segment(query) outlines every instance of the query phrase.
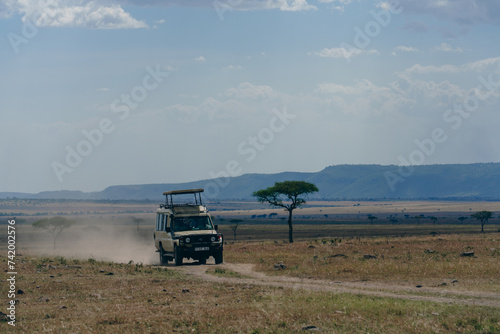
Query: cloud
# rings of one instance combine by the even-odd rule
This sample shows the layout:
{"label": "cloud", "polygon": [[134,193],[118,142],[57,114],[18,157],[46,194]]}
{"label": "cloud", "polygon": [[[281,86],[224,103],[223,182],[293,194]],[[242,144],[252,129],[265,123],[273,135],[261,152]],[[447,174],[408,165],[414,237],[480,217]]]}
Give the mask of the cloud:
{"label": "cloud", "polygon": [[399,73],[399,76],[407,77],[413,74],[421,74],[444,73],[461,73],[469,71],[480,73],[500,73],[500,56],[495,58],[490,58],[484,59],[477,61],[460,65],[455,65],[447,64],[438,66],[434,65],[425,65],[416,64],[411,67],[406,69],[402,72]]}
{"label": "cloud", "polygon": [[[241,11],[250,10],[269,10],[278,9],[282,11],[300,11],[317,10],[316,6],[309,4],[307,0],[230,0],[232,1],[221,0],[219,6],[227,10],[237,10]],[[122,3],[126,3],[139,6],[158,6],[165,7],[172,6],[195,7],[206,7],[217,8],[217,4],[215,1],[201,0],[127,0],[118,2]]]}
{"label": "cloud", "polygon": [[441,43],[441,45],[434,48],[435,51],[448,52],[456,53],[460,53],[464,52],[464,49],[460,48],[454,48],[449,45],[450,44],[445,43]]}
{"label": "cloud", "polygon": [[141,21],[136,20],[128,13],[123,10],[120,5],[116,4],[105,5],[97,1],[85,1],[69,0],[65,1],[49,0],[25,0],[23,1],[3,0],[0,4],[4,16],[16,13],[23,15],[22,20],[31,22],[38,27],[77,27],[93,29],[124,29],[147,28],[147,24]]}
{"label": "cloud", "polygon": [[272,87],[263,85],[257,86],[259,85],[254,85],[248,82],[244,82],[239,85],[235,88],[230,88],[225,91],[225,96],[232,98],[237,98],[242,99],[240,98],[255,99],[264,99],[275,98],[279,96],[278,92],[274,91]]}
{"label": "cloud", "polygon": [[357,56],[364,54],[374,55],[378,55],[379,53],[378,51],[373,49],[369,50],[360,49],[356,48],[349,49],[349,50],[343,47],[336,48],[325,48],[319,51],[315,52],[310,52],[309,55],[315,55],[320,57],[329,58],[341,58],[350,59]]}
{"label": "cloud", "polygon": [[200,57],[195,58],[195,61],[200,62],[205,62],[206,60],[207,59],[203,56],[198,56]]}
{"label": "cloud", "polygon": [[396,56],[398,52],[418,52],[419,50],[417,48],[408,46],[399,46],[393,49],[392,55]]}
{"label": "cloud", "polygon": [[460,72],[460,67],[458,67],[454,65],[450,65],[448,64],[439,66],[431,65],[424,66],[419,64],[416,64],[411,67],[405,70],[404,73],[407,74],[411,74],[415,73],[419,74],[438,73],[456,73]]}
{"label": "cloud", "polygon": [[335,109],[347,114],[351,114],[359,116],[369,116],[374,115],[379,116],[387,114],[393,114],[401,112],[403,106],[410,106],[414,104],[413,100],[408,98],[401,92],[389,86],[378,86],[366,79],[358,81],[352,85],[345,85],[334,83],[324,83],[317,86],[316,92],[331,99],[331,103]]}
{"label": "cloud", "polygon": [[320,3],[326,3],[333,4],[332,8],[339,11],[343,12],[346,6],[350,4],[353,1],[351,0],[319,0]]}
{"label": "cloud", "polygon": [[399,46],[394,49],[395,51],[408,52],[418,52],[418,49],[414,47],[404,46]]}
{"label": "cloud", "polygon": [[241,70],[243,67],[240,65],[228,65],[228,66],[223,69],[227,71]]}
{"label": "cloud", "polygon": [[483,23],[495,24],[496,25],[500,24],[500,1],[451,0],[402,0],[398,0],[404,9],[403,13],[410,14],[417,14],[434,15],[441,19],[445,19],[463,25],[469,25]]}

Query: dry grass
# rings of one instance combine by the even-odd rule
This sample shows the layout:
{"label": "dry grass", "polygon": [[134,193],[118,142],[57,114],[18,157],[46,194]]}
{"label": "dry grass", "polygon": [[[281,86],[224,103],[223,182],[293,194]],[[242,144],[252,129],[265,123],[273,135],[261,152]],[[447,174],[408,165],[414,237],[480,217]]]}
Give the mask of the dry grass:
{"label": "dry grass", "polygon": [[[298,242],[293,244],[269,242],[253,243],[237,243],[226,247],[226,260],[230,262],[245,263],[255,263],[258,270],[273,275],[288,275],[298,277],[311,277],[331,280],[354,281],[380,281],[402,285],[411,285],[440,286],[443,282],[450,286],[452,280],[459,280],[455,288],[470,290],[500,292],[500,233],[483,234],[402,237],[396,238],[385,237],[369,238],[327,238]],[[282,260],[287,267],[286,271],[275,271],[274,264]],[[474,251],[475,257],[462,257],[461,253]],[[364,259],[365,254],[377,256],[377,259]]]}
{"label": "dry grass", "polygon": [[[17,331],[27,333],[41,332],[72,333],[280,333],[302,332],[304,326],[315,326],[328,333],[365,332],[376,333],[416,333],[461,332],[494,333],[500,331],[500,319],[497,308],[462,306],[358,296],[347,294],[323,293],[297,290],[232,284],[228,285],[203,282],[182,275],[170,268],[159,268],[137,264],[119,264],[89,260],[72,260],[60,257],[54,258],[43,258],[18,256],[18,288],[23,290],[24,294],[18,295],[17,316]],[[6,284],[1,285],[1,294],[6,295]],[[6,259],[2,257],[3,266]]]}

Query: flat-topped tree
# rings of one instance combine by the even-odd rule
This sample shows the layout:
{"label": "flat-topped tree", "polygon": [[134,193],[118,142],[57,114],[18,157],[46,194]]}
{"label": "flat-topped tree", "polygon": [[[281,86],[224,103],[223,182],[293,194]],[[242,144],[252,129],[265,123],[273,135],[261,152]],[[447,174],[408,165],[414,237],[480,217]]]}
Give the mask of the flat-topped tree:
{"label": "flat-topped tree", "polygon": [[488,221],[491,217],[492,219],[493,212],[489,211],[481,211],[480,212],[476,212],[476,213],[471,215],[471,217],[476,219],[480,221],[481,225],[481,231],[483,234],[484,230],[484,226]]}
{"label": "flat-topped tree", "polygon": [[318,192],[318,188],[314,184],[303,181],[284,181],[282,182],[276,182],[274,186],[254,192],[253,195],[260,202],[264,203],[266,202],[273,206],[284,208],[288,213],[289,238],[289,242],[293,244],[293,235],[292,214],[293,210],[306,203],[306,200],[300,196]]}
{"label": "flat-topped tree", "polygon": [[50,218],[45,218],[37,221],[32,224],[34,228],[40,228],[46,230],[52,234],[53,238],[53,248],[56,249],[56,240],[60,234],[64,229],[69,227],[75,224],[75,221],[68,219],[64,217],[57,216]]}

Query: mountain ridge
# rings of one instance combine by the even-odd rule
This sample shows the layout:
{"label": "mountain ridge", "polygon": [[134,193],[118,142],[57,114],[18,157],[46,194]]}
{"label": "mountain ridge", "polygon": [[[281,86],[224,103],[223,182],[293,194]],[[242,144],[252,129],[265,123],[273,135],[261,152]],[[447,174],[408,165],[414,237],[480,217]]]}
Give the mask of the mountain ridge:
{"label": "mountain ridge", "polygon": [[210,179],[179,183],[166,183],[123,185],[110,186],[101,191],[90,192],[74,191],[44,191],[36,194],[8,192],[0,192],[0,198],[63,199],[88,200],[162,200],[163,191],[194,188],[205,188],[205,198],[212,200],[227,200],[234,199],[251,200],[254,191],[271,186],[276,182],[288,180],[299,180],[314,183],[319,188],[319,192],[310,196],[310,199],[456,199],[500,199],[500,163],[475,163],[473,164],[451,164],[408,166],[365,164],[367,165],[339,165],[329,166],[318,172],[284,172],[272,174],[251,173],[229,178]]}

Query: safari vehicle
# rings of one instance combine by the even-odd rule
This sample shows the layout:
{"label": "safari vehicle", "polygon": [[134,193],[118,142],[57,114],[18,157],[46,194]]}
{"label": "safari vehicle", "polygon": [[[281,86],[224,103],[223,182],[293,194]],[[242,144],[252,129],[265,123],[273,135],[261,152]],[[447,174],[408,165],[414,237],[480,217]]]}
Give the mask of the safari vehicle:
{"label": "safari vehicle", "polygon": [[[170,261],[174,260],[176,266],[182,265],[184,258],[196,260],[205,265],[207,260],[210,256],[214,257],[216,265],[223,263],[223,235],[217,232],[218,226],[214,225],[206,207],[202,204],[201,194],[205,189],[188,189],[186,190],[167,191],[162,194],[166,196],[165,204],[161,204],[156,213],[156,226],[154,235],[155,245],[159,255],[161,265],[166,265]],[[179,195],[189,195],[194,194],[194,203],[178,204],[174,204],[173,198],[183,198]]]}

